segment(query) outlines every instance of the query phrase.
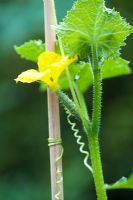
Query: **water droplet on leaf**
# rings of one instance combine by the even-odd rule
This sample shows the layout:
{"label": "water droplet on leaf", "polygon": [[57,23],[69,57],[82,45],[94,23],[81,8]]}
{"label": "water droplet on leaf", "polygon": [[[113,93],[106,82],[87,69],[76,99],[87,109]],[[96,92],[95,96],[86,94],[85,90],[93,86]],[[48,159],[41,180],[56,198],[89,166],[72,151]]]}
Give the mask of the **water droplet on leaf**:
{"label": "water droplet on leaf", "polygon": [[75,80],[78,80],[80,76],[81,75],[77,74],[75,76]]}

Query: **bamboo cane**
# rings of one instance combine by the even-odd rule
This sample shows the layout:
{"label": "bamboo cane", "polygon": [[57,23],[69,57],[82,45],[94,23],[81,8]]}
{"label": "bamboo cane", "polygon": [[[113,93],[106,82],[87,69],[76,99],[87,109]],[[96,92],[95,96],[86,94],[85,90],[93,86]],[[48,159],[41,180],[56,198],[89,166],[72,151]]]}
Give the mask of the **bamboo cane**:
{"label": "bamboo cane", "polygon": [[[52,92],[48,89],[47,91],[48,101],[48,112],[49,132],[49,138],[61,138],[60,133],[60,120],[59,105],[58,98],[56,94]],[[45,30],[45,36],[46,50],[49,51],[55,51],[55,47],[56,37],[55,31],[52,29],[51,30],[51,25],[54,25],[56,22],[54,7],[54,1],[52,0],[44,0],[44,10]],[[51,186],[52,200],[55,200],[59,198],[57,198],[55,196],[58,192],[59,189],[57,184],[58,180],[59,177],[58,177],[55,164],[57,158],[58,159],[60,156],[61,152],[61,148],[62,148],[60,144],[58,144],[50,146],[50,160],[51,180]],[[63,180],[60,186],[61,194],[59,199],[63,200],[64,199],[63,188]],[[62,159],[61,158],[57,164],[59,170],[62,171]]]}

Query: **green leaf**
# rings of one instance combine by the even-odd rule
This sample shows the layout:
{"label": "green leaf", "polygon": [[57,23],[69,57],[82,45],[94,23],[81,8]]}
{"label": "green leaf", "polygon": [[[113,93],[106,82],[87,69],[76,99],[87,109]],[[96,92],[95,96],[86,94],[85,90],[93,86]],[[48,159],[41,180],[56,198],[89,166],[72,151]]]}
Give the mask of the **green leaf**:
{"label": "green leaf", "polygon": [[92,69],[90,63],[87,63],[81,62],[81,70],[79,75],[79,79],[77,81],[79,87],[82,92],[86,91],[91,84],[92,86],[93,78],[93,74]]}
{"label": "green leaf", "polygon": [[129,66],[127,65],[129,65],[129,61],[125,60],[120,57],[119,57],[115,59],[111,58],[108,58],[110,59],[104,61],[102,68],[102,75],[103,79],[111,78],[123,75],[127,75],[131,73],[131,70]]}
{"label": "green leaf", "polygon": [[73,7],[68,13],[63,22],[56,28],[59,35],[62,39],[63,44],[66,54],[73,55],[77,54],[84,58],[88,56],[91,46],[95,44],[97,46],[99,53],[101,57],[115,56],[119,54],[120,47],[125,45],[125,40],[128,35],[133,32],[133,28],[120,16],[119,12],[117,12],[113,9],[107,9],[104,4],[105,0],[77,0]]}
{"label": "green leaf", "polygon": [[116,189],[133,189],[133,174],[129,176],[129,178],[122,177],[122,178],[115,183],[113,184],[109,184],[111,185],[107,184],[106,183],[105,187],[107,190]]}
{"label": "green leaf", "polygon": [[[78,64],[73,64],[69,66],[69,70],[71,75],[72,80],[77,82],[79,86],[81,91],[83,91],[87,90],[88,86],[91,85],[92,81],[92,76],[93,78],[91,67],[89,63],[81,62]],[[65,71],[64,73],[61,77],[59,81],[60,89],[65,90],[69,89],[69,85]]]}
{"label": "green leaf", "polygon": [[[83,92],[87,90],[92,84],[93,80],[93,74],[91,66],[89,63],[81,62],[78,64],[73,64],[69,66],[69,70],[72,78],[72,80],[78,81],[77,82],[81,91]],[[119,57],[115,59],[111,58],[105,61],[104,62],[102,68],[102,78],[104,79],[116,77],[123,75],[127,75],[131,73],[131,70],[128,65],[129,63],[129,62]],[[65,72],[64,73],[61,77],[59,83],[60,87],[62,90],[66,90],[69,89],[69,86]]]}
{"label": "green leaf", "polygon": [[32,62],[37,62],[39,54],[40,55],[45,49],[45,47],[44,42],[43,44],[41,40],[29,40],[31,41],[27,42],[20,46],[19,47],[15,46],[15,49],[18,54],[23,58],[27,60],[34,61]]}

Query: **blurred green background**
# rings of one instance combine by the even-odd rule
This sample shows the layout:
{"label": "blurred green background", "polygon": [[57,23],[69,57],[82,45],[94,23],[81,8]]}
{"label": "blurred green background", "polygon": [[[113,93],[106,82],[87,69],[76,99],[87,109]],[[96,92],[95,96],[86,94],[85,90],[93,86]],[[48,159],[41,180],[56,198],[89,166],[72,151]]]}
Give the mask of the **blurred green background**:
{"label": "blurred green background", "polygon": [[[13,45],[19,45],[31,39],[43,39],[43,0],[36,1],[30,0],[0,0],[0,200],[50,200],[50,184],[49,161],[49,150],[47,144],[48,133],[47,118],[47,104],[46,93],[39,92],[39,84],[34,84],[30,85],[26,84],[16,84],[14,80],[19,73],[28,68],[34,67],[33,63],[22,60],[14,53]],[[102,118],[103,122],[101,126],[101,150],[105,179],[109,183],[114,182],[123,176],[127,176],[132,172],[133,162],[133,75],[121,77],[104,81],[103,84],[104,89],[103,94],[103,111]],[[63,141],[65,150],[63,159],[65,188],[65,199],[74,200],[96,200],[92,178],[82,162],[83,157],[79,153],[75,140],[66,121],[66,117],[61,107],[61,124]],[[115,6],[128,21],[133,24],[133,1],[129,0],[108,0],[107,3],[111,8]],[[108,192],[109,200],[116,200],[123,199],[129,200],[133,200],[133,192],[129,190],[116,191]],[[57,11],[59,21],[64,16],[69,8],[71,8],[73,0],[56,0]],[[131,61],[131,66],[133,69],[133,37],[129,37],[127,41],[127,46],[123,51],[123,57]],[[86,93],[86,99],[88,99],[88,93]]]}

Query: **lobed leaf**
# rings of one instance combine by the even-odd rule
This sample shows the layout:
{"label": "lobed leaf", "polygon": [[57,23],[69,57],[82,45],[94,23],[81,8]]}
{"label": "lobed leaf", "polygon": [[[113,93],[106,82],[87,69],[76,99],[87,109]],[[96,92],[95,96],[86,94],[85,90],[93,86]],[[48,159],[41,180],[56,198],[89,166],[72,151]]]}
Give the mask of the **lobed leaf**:
{"label": "lobed leaf", "polygon": [[15,49],[18,54],[23,58],[30,61],[37,62],[39,54],[40,55],[45,49],[45,47],[44,42],[43,44],[41,40],[29,40],[31,41],[27,42],[20,46],[19,47],[15,46]]}
{"label": "lobed leaf", "polygon": [[118,189],[133,189],[133,174],[129,176],[129,178],[122,177],[122,178],[115,183],[113,184],[109,184],[111,185],[107,184],[106,183],[105,187],[107,190]]}
{"label": "lobed leaf", "polygon": [[66,53],[72,55],[78,54],[83,58],[87,57],[91,47],[94,43],[96,45],[99,51],[100,56],[103,57],[114,56],[119,55],[120,47],[125,45],[125,40],[128,35],[133,32],[133,28],[120,16],[119,12],[117,12],[113,9],[107,9],[104,4],[105,0],[77,0],[70,11],[68,13],[63,22],[56,28],[59,35],[62,39],[63,45]]}

